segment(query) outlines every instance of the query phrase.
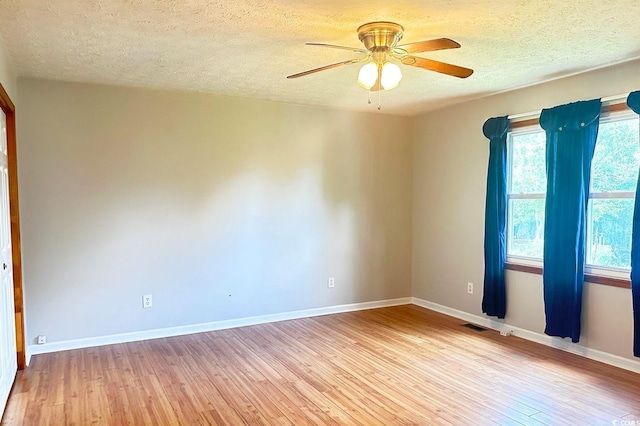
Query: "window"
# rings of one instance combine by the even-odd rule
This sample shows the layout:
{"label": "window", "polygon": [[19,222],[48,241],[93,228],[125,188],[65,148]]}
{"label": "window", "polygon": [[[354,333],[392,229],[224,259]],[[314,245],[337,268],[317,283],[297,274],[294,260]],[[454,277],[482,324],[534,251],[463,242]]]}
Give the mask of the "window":
{"label": "window", "polygon": [[508,176],[507,183],[508,203],[507,210],[508,214],[507,223],[508,227],[507,236],[507,256],[542,260],[543,254],[543,237],[546,181],[545,158],[545,133],[540,127],[526,128],[509,133],[507,150],[508,154]]}
{"label": "window", "polygon": [[[640,163],[640,148],[638,115],[629,113],[624,113],[601,118],[598,137],[592,164],[590,196],[588,205],[585,261],[587,268],[626,272],[630,269],[631,236],[635,191]],[[508,158],[507,257],[520,263],[541,262],[543,255],[543,238],[546,183],[545,154],[546,134],[538,125],[512,130],[508,136]]]}

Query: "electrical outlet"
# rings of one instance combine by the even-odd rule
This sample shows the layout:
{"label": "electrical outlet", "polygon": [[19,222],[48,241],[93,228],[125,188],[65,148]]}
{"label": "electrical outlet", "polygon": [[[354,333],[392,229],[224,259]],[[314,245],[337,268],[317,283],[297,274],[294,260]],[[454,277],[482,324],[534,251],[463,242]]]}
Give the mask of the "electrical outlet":
{"label": "electrical outlet", "polygon": [[328,280],[328,288],[334,288],[335,286],[335,278],[333,277],[329,277]]}
{"label": "electrical outlet", "polygon": [[37,338],[37,344],[39,345],[46,344],[46,335],[38,335]]}
{"label": "electrical outlet", "polygon": [[474,290],[473,289],[474,284],[470,282],[468,282],[467,285],[468,287],[467,288],[468,294],[473,294]]}
{"label": "electrical outlet", "polygon": [[509,336],[513,334],[513,330],[502,330],[501,332],[500,330],[500,335],[503,336]]}
{"label": "electrical outlet", "polygon": [[152,307],[152,295],[150,294],[148,295],[143,295],[143,308],[148,308]]}

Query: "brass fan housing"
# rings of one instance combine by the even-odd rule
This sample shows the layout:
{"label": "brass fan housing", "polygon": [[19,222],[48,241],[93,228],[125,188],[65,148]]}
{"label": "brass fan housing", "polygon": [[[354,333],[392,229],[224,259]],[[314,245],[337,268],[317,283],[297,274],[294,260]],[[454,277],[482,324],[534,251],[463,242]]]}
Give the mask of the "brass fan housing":
{"label": "brass fan housing", "polygon": [[369,51],[374,52],[389,52],[402,39],[404,28],[400,25],[396,23],[383,21],[378,22],[372,22],[361,25],[357,30],[358,36],[360,40]]}

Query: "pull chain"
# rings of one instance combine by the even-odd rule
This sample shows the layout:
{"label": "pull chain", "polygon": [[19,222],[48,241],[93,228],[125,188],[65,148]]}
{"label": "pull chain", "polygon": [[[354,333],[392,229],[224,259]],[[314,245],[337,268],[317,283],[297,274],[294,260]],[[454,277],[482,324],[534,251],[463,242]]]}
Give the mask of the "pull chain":
{"label": "pull chain", "polygon": [[381,108],[381,93],[382,89],[380,87],[378,90],[378,106],[377,108],[380,112]]}

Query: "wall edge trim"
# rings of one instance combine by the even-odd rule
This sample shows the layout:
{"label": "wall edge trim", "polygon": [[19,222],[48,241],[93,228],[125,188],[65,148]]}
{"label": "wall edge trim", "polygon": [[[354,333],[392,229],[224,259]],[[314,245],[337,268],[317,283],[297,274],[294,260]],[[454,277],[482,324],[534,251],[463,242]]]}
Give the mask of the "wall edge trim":
{"label": "wall edge trim", "polygon": [[502,320],[498,320],[485,316],[481,316],[462,311],[419,298],[413,297],[412,303],[421,307],[498,331],[511,331],[514,336],[590,359],[640,374],[640,362],[617,355],[573,343],[567,340],[524,329],[519,327],[512,326]]}
{"label": "wall edge trim", "polygon": [[640,362],[606,352],[576,344],[562,339],[545,335],[540,333],[509,325],[503,321],[462,311],[416,297],[404,297],[402,298],[338,305],[257,316],[246,317],[188,325],[77,339],[49,343],[42,345],[28,345],[27,350],[27,366],[33,355],[115,344],[185,335],[268,323],[326,315],[395,306],[413,304],[433,311],[499,331],[512,331],[514,336],[600,362],[640,374]]}
{"label": "wall edge trim", "polygon": [[42,345],[30,344],[27,349],[27,366],[33,355],[100,346],[185,335],[261,324],[333,314],[386,307],[411,304],[412,297],[391,299],[338,305],[279,313],[209,322],[196,324],[155,329],[84,338],[47,343]]}

